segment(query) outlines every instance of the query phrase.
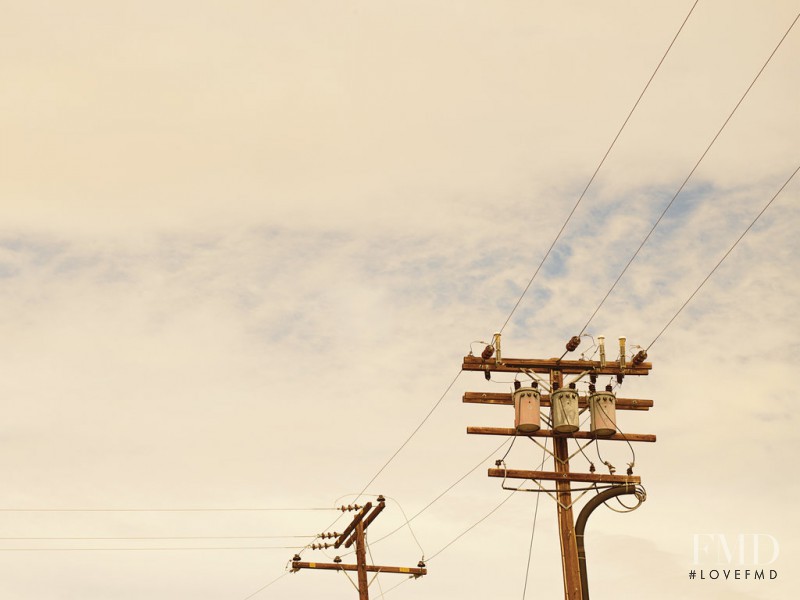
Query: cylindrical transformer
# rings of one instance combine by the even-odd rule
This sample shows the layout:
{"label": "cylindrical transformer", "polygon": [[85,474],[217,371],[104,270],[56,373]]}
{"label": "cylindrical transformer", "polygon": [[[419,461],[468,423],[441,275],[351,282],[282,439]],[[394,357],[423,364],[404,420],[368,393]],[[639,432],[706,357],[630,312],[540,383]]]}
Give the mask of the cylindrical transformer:
{"label": "cylindrical transformer", "polygon": [[615,397],[613,393],[608,391],[594,392],[589,396],[590,420],[591,425],[590,429],[593,434],[600,436],[608,436],[616,433]]}
{"label": "cylindrical transformer", "polygon": [[578,394],[576,390],[567,388],[561,388],[552,392],[551,397],[551,413],[554,431],[561,433],[571,433],[579,430]]}
{"label": "cylindrical transformer", "polygon": [[514,391],[513,395],[515,411],[515,429],[520,432],[531,433],[540,430],[540,392],[532,387],[522,387]]}

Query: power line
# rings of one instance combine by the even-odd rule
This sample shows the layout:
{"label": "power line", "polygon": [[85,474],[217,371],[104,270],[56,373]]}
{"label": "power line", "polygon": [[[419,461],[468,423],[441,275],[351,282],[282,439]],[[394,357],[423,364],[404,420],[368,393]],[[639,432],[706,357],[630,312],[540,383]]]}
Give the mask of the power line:
{"label": "power line", "polygon": [[215,547],[197,547],[186,546],[182,547],[116,547],[94,548],[65,547],[61,548],[0,548],[0,552],[61,552],[65,551],[74,552],[80,552],[85,551],[89,552],[120,551],[215,551],[248,550],[297,550],[304,547],[296,546],[257,546]]}
{"label": "power line", "polygon": [[315,535],[295,536],[260,536],[255,535],[251,536],[169,536],[165,537],[161,536],[157,537],[142,536],[132,537],[0,537],[0,541],[9,541],[13,540],[20,541],[26,540],[35,541],[57,540],[86,541],[136,540],[206,540],[217,539],[221,540],[252,539],[289,539],[293,538],[308,539],[315,538]]}
{"label": "power line", "polygon": [[643,240],[621,272],[581,330],[579,335],[582,335],[624,275],[674,202],[729,122],[751,90],[800,17],[800,12],[794,20],[762,66],[746,90],[693,167]]}
{"label": "power line", "polygon": [[770,200],[766,204],[738,238],[717,263],[708,274],[687,299],[673,316],[655,337],[651,343],[647,346],[646,351],[650,349],[694,297],[745,236],[784,189],[791,181],[800,169],[800,164]]}
{"label": "power line", "polygon": [[[379,577],[379,573],[376,573],[375,577],[375,581],[377,582],[380,594],[379,597],[383,597],[384,594],[382,585]],[[365,541],[367,550],[371,561],[373,565],[376,563],[372,554],[370,545],[365,536]],[[424,556],[424,551],[423,554]]]}
{"label": "power line", "polygon": [[555,238],[528,282],[499,331],[502,333],[528,291],[530,287],[564,231],[607,158],[650,85],[699,1],[695,0],[693,4],[644,87],[596,168]]}
{"label": "power line", "polygon": [[[614,146],[616,142],[661,66],[693,11],[699,0],[695,1],[658,64],[633,106],[580,196],[552,243],[548,250],[500,329],[501,334],[505,328],[527,292],[573,215]],[[455,383],[462,371],[459,371],[433,406],[420,423],[363,488],[356,500],[362,495],[416,434],[440,404]],[[336,519],[329,527],[333,526],[339,518]]]}
{"label": "power line", "polygon": [[[641,100],[644,94],[660,68],[699,0],[696,0],[692,6],[654,71],[619,130],[569,215],[559,231],[556,237],[517,301],[500,330],[502,332],[507,325],[550,254],[595,178]],[[357,498],[361,496],[410,441],[427,421],[453,386],[461,373],[460,369],[459,371],[433,406],[418,425],[400,446],[378,470],[372,478],[366,484]],[[429,561],[443,551],[500,508],[515,492],[511,493],[491,511],[429,558]],[[451,489],[450,487],[442,495]]]}
{"label": "power line", "polygon": [[[509,442],[506,440],[497,448],[491,453],[449,486],[419,511],[410,518],[408,522],[412,521],[415,519],[428,509],[468,476],[472,473],[488,460],[504,446]],[[374,544],[387,538],[406,526],[406,523],[396,529],[376,540],[372,543]]]}
{"label": "power line", "polygon": [[[524,486],[524,481],[520,486],[509,494],[498,504],[474,523],[451,540],[432,555],[426,559],[426,563],[434,559],[448,548],[497,511],[518,491]],[[409,580],[410,579],[406,579],[386,590],[379,597],[380,599],[393,590]]]}
{"label": "power line", "polygon": [[366,490],[403,449],[427,421],[440,404],[462,373],[460,368],[458,372],[432,407],[422,420],[394,453],[389,458],[370,480],[366,484],[354,501],[355,503]]}
{"label": "power line", "polygon": [[380,595],[378,596],[376,600],[379,600],[393,590],[407,582],[414,579],[414,577],[409,577],[403,580],[384,591],[381,591]]}
{"label": "power line", "polygon": [[[541,494],[537,493],[536,496],[535,507],[532,526],[526,570],[522,596],[522,600],[525,600],[532,556],[533,544],[535,535],[538,512],[540,497],[541,499]],[[547,438],[543,447],[542,463],[543,465],[546,455],[546,448]]]}
{"label": "power line", "polygon": [[[462,481],[498,452],[504,446],[509,443],[508,438],[494,450],[489,455],[482,459],[473,467],[444,490],[420,510],[411,517],[403,524],[379,538],[370,543],[374,545],[388,538],[407,526],[415,519],[428,509]],[[342,556],[345,556],[352,553],[352,551]]]}
{"label": "power line", "polygon": [[513,491],[509,494],[498,504],[482,517],[466,529],[428,558],[428,561],[432,560],[457,541],[485,520],[505,504],[519,489]]}
{"label": "power line", "polygon": [[276,511],[324,511],[339,510],[334,507],[318,507],[306,508],[289,507],[285,508],[0,508],[0,512],[90,512],[110,512],[114,513],[125,512],[253,512]]}
{"label": "power line", "polygon": [[249,600],[281,579],[290,573],[289,571],[284,571],[281,575],[272,580],[246,597],[241,600]]}
{"label": "power line", "polygon": [[[368,488],[411,440],[427,421],[440,404],[451,389],[462,373],[461,368],[456,375],[447,386],[444,391],[428,412],[407,438],[389,458],[378,470],[362,489],[356,497],[354,503],[365,493]],[[330,530],[342,518],[343,514],[341,514],[328,525],[324,530]]]}
{"label": "power line", "polygon": [[[498,504],[474,523],[451,540],[431,556],[426,559],[428,563],[452,545],[493,514],[507,502],[524,485],[524,481],[520,487],[510,493]],[[382,598],[390,592],[413,578],[413,577],[401,581],[380,594],[379,598]],[[537,511],[538,509],[538,501],[537,503]],[[244,599],[249,600],[249,597]],[[538,499],[539,494],[536,495]]]}
{"label": "power line", "polygon": [[[500,329],[501,333],[512,317],[573,215],[611,151],[674,44],[699,1],[696,0],[685,17],[679,28],[620,128],[554,240]],[[717,139],[775,54],[800,16],[799,14],[781,39],[710,143],[665,209],[588,321],[581,331],[583,333],[629,267],[684,187]],[[461,373],[460,370],[431,409],[411,434],[362,489],[359,498],[388,465],[414,436],[429,418],[455,383]]]}
{"label": "power line", "polygon": [[[523,488],[525,482],[523,481],[517,488],[512,490],[510,494],[486,514],[461,533],[431,556],[427,559],[429,561],[433,559],[458,540],[494,513],[512,497],[515,493]],[[543,465],[546,459],[546,443],[543,449],[542,459],[539,468]]]}
{"label": "power line", "polygon": [[[501,334],[505,328],[527,292],[573,215],[614,146],[616,142],[661,66],[694,9],[699,0],[695,1],[658,64],[613,140],[569,215],[559,231],[556,237],[520,296],[500,330]],[[427,421],[440,404],[462,373],[460,369],[456,375],[423,419],[400,446],[378,470],[373,477],[369,480],[355,500],[359,498],[403,449]],[[327,528],[332,528],[341,516],[331,523]]]}

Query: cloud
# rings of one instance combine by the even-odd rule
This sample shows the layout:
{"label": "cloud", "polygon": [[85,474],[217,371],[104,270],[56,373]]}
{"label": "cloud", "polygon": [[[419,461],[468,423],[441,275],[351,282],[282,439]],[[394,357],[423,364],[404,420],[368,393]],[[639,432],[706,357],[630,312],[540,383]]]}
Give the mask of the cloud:
{"label": "cloud", "polygon": [[[444,392],[474,340],[485,340],[502,326],[688,8],[665,3],[640,7],[481,5],[352,4],[343,7],[236,3],[222,11],[212,4],[114,7],[84,1],[65,10],[17,5],[0,26],[10,81],[0,112],[4,132],[0,250],[1,382],[6,506],[317,506],[362,489]],[[694,598],[723,592],[686,581],[686,542],[698,530],[779,532],[791,558],[793,527],[777,517],[792,507],[774,457],[792,455],[796,440],[790,389],[797,339],[797,182],[792,182],[652,349],[653,375],[625,380],[620,395],[655,399],[650,413],[618,415],[625,432],[658,433],[659,443],[636,448],[636,467],[651,495],[641,512],[605,520],[592,557],[624,555],[635,567],[596,569],[600,589],[617,589],[621,572],[629,585]],[[503,334],[504,356],[556,356],[585,323],[789,24],[796,8],[779,2],[768,15],[744,1],[724,12],[701,3]],[[797,87],[790,65],[800,37],[793,32],[587,330],[648,345],[797,165]],[[1,579],[10,598],[47,597],[52,582],[83,597],[246,596],[279,572],[291,551],[159,557],[11,556]],[[395,496],[410,515],[423,507],[501,442],[464,434],[466,425],[509,425],[509,408],[465,405],[458,400],[466,390],[507,391],[511,376],[490,382],[465,372],[424,426],[367,491]],[[431,564],[431,576],[398,589],[421,597],[520,592],[534,495],[520,494]],[[212,518],[12,515],[4,523],[16,535],[318,533],[333,515],[301,512]],[[500,503],[503,493],[481,468],[414,521],[415,531],[430,554]],[[542,496],[535,578],[543,591],[560,594],[553,502]],[[276,583],[277,594],[314,598],[340,580],[297,576]],[[405,531],[376,546],[377,559],[404,565],[420,552]],[[620,469],[633,459],[627,445],[607,442],[598,450]],[[508,463],[521,469],[540,459],[540,448],[516,444]],[[403,522],[392,505],[375,525],[376,537]],[[727,586],[724,597],[759,597],[760,590]],[[788,584],[781,578],[768,591],[778,593]],[[155,588],[131,587],[146,578]]]}

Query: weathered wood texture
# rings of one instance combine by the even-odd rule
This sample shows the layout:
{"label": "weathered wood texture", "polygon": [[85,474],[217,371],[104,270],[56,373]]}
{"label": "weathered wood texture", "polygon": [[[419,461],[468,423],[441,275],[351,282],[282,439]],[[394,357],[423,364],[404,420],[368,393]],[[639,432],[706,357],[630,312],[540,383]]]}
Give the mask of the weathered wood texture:
{"label": "weathered wood texture", "polygon": [[493,358],[487,360],[474,356],[465,356],[462,363],[462,370],[471,371],[509,372],[517,373],[525,369],[538,373],[550,373],[553,369],[565,374],[579,374],[589,370],[599,375],[614,375],[618,374],[631,375],[648,375],[653,364],[645,362],[635,368],[629,364],[622,369],[618,361],[607,362],[602,368],[599,361],[574,361],[554,359],[517,359],[503,358],[501,363],[497,364]]}
{"label": "weathered wood texture", "polygon": [[372,506],[371,502],[367,502],[355,516],[351,522],[338,538],[334,544],[334,548],[338,548],[347,539],[350,534],[354,532],[356,526],[366,515]]}
{"label": "weathered wood texture", "polygon": [[[557,511],[560,534],[559,536],[562,556],[562,563],[564,579],[564,592],[566,600],[582,600],[579,561],[572,508],[571,485],[569,480],[560,479],[556,481],[556,486],[558,502]],[[557,475],[569,475],[569,455],[567,439],[557,437],[554,441],[554,465]]]}
{"label": "weathered wood texture", "polygon": [[[462,399],[464,403],[500,405],[504,405],[513,406],[513,395],[509,393],[473,392],[465,392]],[[646,411],[653,407],[653,400],[643,399],[636,399],[616,398],[616,409],[621,410],[635,410]],[[541,407],[549,407],[551,404],[550,396],[546,394],[541,394]],[[579,408],[583,409],[588,407],[588,398],[582,395],[579,399]]]}
{"label": "weathered wood texture", "polygon": [[639,442],[656,442],[656,436],[652,434],[615,434],[608,436],[597,436],[587,431],[577,431],[573,433],[556,433],[551,430],[547,430],[541,429],[532,433],[526,433],[518,432],[512,428],[467,426],[467,434],[490,435],[523,436],[538,437],[549,437],[559,439],[566,439],[570,438],[579,439],[592,439],[622,441]]}
{"label": "weathered wood texture", "polygon": [[[292,564],[292,570],[306,569],[333,570],[358,571],[358,565],[353,564],[308,562],[294,561]],[[366,572],[377,572],[391,574],[402,574],[420,576],[427,574],[427,568],[407,567],[398,567],[371,565],[366,565]]]}
{"label": "weathered wood texture", "polygon": [[356,525],[355,531],[356,537],[357,578],[358,582],[359,600],[369,600],[369,595],[367,575],[367,569],[365,543],[364,528],[364,521],[360,520]]}
{"label": "weathered wood texture", "polygon": [[[385,507],[385,502],[381,501],[367,516],[363,521],[363,529],[366,530],[369,526],[381,512]],[[356,541],[357,537],[357,532],[354,532],[346,542],[343,547],[348,548]]]}
{"label": "weathered wood texture", "polygon": [[597,483],[626,484],[638,484],[642,481],[639,476],[616,475],[589,473],[555,472],[534,471],[513,469],[506,470],[497,468],[490,468],[488,471],[488,477],[494,477],[516,479],[533,479],[553,481],[563,481]]}

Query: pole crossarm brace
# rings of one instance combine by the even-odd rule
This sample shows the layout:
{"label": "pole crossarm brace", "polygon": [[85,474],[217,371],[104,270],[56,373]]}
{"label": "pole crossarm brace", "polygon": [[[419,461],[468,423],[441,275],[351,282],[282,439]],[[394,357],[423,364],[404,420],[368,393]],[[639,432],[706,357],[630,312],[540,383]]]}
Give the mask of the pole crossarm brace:
{"label": "pole crossarm brace", "polygon": [[[345,548],[349,548],[356,539],[356,534],[355,530],[359,523],[363,522],[363,528],[365,531],[367,527],[385,507],[385,501],[379,498],[380,502],[373,512],[368,517],[367,514],[372,507],[371,502],[367,502],[361,510],[338,538],[333,547],[338,548],[346,539]],[[350,534],[349,540],[346,538]]]}
{"label": "pole crossarm brace", "polygon": [[371,508],[372,506],[371,502],[367,502],[359,512],[355,516],[352,521],[338,538],[334,544],[334,548],[338,548],[348,537],[354,530],[357,524],[362,521]]}
{"label": "pole crossarm brace", "polygon": [[489,477],[516,479],[524,479],[577,482],[614,484],[638,484],[642,482],[639,476],[615,475],[611,475],[591,473],[584,473],[564,472],[560,473],[552,472],[491,468],[487,470]]}
{"label": "pole crossarm brace", "polygon": [[656,436],[653,434],[616,434],[605,436],[599,436],[593,433],[586,431],[577,431],[573,433],[557,433],[551,430],[547,430],[541,429],[534,432],[519,432],[512,428],[469,426],[467,428],[467,434],[490,435],[520,436],[527,437],[547,437],[559,439],[591,439],[636,442],[656,442]]}
{"label": "pole crossarm brace", "polygon": [[652,367],[651,363],[644,362],[635,367],[627,363],[623,368],[618,361],[608,361],[603,365],[598,361],[581,360],[577,361],[554,359],[512,359],[504,358],[499,362],[492,359],[485,360],[479,357],[469,355],[464,357],[461,370],[470,371],[482,371],[516,373],[523,372],[527,369],[534,372],[547,374],[554,370],[559,371],[564,374],[581,374],[588,371],[598,375],[648,375]]}
{"label": "pole crossarm brace", "polygon": [[[368,527],[375,519],[381,512],[385,507],[385,501],[380,501],[379,503],[366,518],[363,519],[363,528],[365,532]],[[357,537],[357,532],[353,532],[348,540],[345,543],[343,547],[348,548],[356,541]]]}
{"label": "pole crossarm brace", "polygon": [[[474,392],[465,392],[463,396],[463,403],[514,406],[512,394],[508,393]],[[635,399],[615,398],[616,410],[628,410],[647,411],[654,406],[653,400],[643,399]],[[549,394],[542,394],[540,402],[542,407],[547,407],[551,406],[551,399]],[[588,398],[582,395],[579,399],[579,409],[584,409],[589,407]]]}
{"label": "pole crossarm brace", "polygon": [[[292,571],[303,569],[333,570],[354,571],[358,571],[358,565],[352,564],[308,562],[292,561]],[[405,574],[417,577],[422,576],[427,574],[427,568],[409,567],[399,567],[371,565],[366,565],[364,569],[368,572],[374,572],[384,574]]]}

